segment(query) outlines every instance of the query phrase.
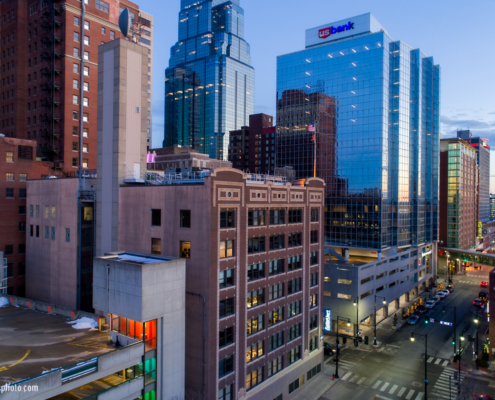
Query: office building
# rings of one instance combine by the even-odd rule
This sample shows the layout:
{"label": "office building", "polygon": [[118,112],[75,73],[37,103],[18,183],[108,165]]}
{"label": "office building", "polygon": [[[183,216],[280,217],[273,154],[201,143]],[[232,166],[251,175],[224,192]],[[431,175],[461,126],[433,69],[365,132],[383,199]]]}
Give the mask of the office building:
{"label": "office building", "polygon": [[[83,123],[82,168],[96,169],[97,148],[97,104],[98,46],[122,36],[118,26],[119,12],[127,6],[135,17],[139,19],[139,5],[125,0],[118,2],[91,0],[84,2],[86,10],[83,23],[82,2],[75,0],[26,2],[17,0],[3,0],[0,5],[1,66],[0,131],[8,137],[37,140],[36,156],[51,162],[64,176],[75,176],[79,166],[79,134],[81,118]],[[148,96],[151,103],[152,18],[147,14],[142,20],[144,27],[142,43],[148,50],[149,85]],[[80,108],[81,102],[83,106],[82,116]]]}
{"label": "office building", "polygon": [[495,194],[490,194],[490,218],[491,220],[495,220]]}
{"label": "office building", "polygon": [[27,186],[28,191],[26,227],[26,292],[24,296],[34,300],[69,308],[93,312],[92,292],[94,245],[94,218],[96,178],[84,177],[81,190],[79,190],[79,180],[75,178],[41,179],[28,181]]}
{"label": "office building", "polygon": [[240,5],[240,0],[181,0],[181,10],[179,14],[179,40],[172,48],[169,66],[165,73],[165,133],[163,148],[178,145],[195,149],[214,158],[228,160],[229,132],[248,125],[250,115],[254,113],[254,70],[251,65],[250,48],[244,38],[244,11]]}
{"label": "office building", "polygon": [[316,176],[320,176],[327,182],[325,239],[327,244],[338,247],[372,249],[379,252],[392,247],[400,248],[435,242],[438,238],[438,163],[439,141],[438,119],[440,108],[440,68],[420,50],[393,39],[370,13],[306,30],[306,48],[301,51],[281,56],[277,60],[277,167],[293,166],[296,171],[296,178],[307,176],[314,164],[313,133],[310,126],[314,124],[316,147]]}
{"label": "office building", "polygon": [[440,144],[440,210],[439,235],[440,243],[443,247],[469,250],[475,248],[478,231],[477,207],[478,201],[478,180],[479,172],[477,162],[477,151],[473,146],[461,139],[456,138],[452,139],[441,139]]}
{"label": "office building", "polygon": [[478,184],[478,214],[477,219],[479,227],[478,237],[480,249],[487,250],[490,246],[491,240],[495,233],[495,224],[491,223],[490,216],[490,147],[488,143],[488,139],[484,139],[479,137],[472,137],[471,130],[459,130],[456,137],[461,138],[471,144],[477,151],[477,161],[479,173]]}
{"label": "office building", "polygon": [[265,114],[249,115],[249,126],[244,126],[239,130],[230,132],[229,159],[232,163],[234,168],[248,172],[260,174],[274,174],[275,168],[275,136],[276,128],[273,124],[273,117]]}
{"label": "office building", "polygon": [[323,359],[321,336],[321,288],[323,272],[323,209],[324,183],[316,177],[288,185],[283,178],[246,174],[231,167],[161,175],[149,174],[148,185],[125,184],[119,187],[119,249],[130,248],[137,252],[150,252],[157,255],[165,254],[186,259],[186,395],[191,398],[218,399],[273,399],[281,395],[286,400],[297,395],[303,385],[321,370]]}
{"label": "office building", "polygon": [[[27,192],[28,180],[43,178],[52,175],[53,171],[49,163],[36,161],[36,141],[21,139],[0,136],[0,195],[0,208],[2,212],[0,223],[0,251],[2,251],[7,262],[7,268],[5,272],[5,290],[9,295],[26,296],[26,236]],[[3,257],[1,261],[3,266]]]}
{"label": "office building", "polygon": [[[27,353],[30,362],[0,369],[0,386],[11,384],[11,390],[2,392],[2,400],[20,399],[39,400],[47,399],[60,400],[73,396],[91,399],[139,399],[146,400],[167,399],[184,399],[185,296],[185,260],[125,252],[118,252],[95,259],[95,282],[94,302],[98,309],[98,315],[33,300],[8,296],[11,306],[0,308],[0,318],[6,321],[2,326],[6,331],[1,344],[9,350],[0,352],[0,364],[11,365],[11,356],[19,359]],[[88,330],[90,320],[96,329]],[[73,323],[86,326],[73,329]]]}
{"label": "office building", "polygon": [[407,295],[425,290],[436,277],[436,258],[438,235],[438,172],[440,96],[440,67],[419,49],[392,39],[388,31],[369,13],[306,30],[306,49],[277,57],[277,168],[293,167],[297,179],[314,173],[325,181],[325,244],[327,252],[325,274],[325,308],[331,308],[334,324],[337,316],[356,319],[353,299],[367,303],[359,309],[359,322],[370,323],[375,297],[385,296],[384,309],[396,310]]}

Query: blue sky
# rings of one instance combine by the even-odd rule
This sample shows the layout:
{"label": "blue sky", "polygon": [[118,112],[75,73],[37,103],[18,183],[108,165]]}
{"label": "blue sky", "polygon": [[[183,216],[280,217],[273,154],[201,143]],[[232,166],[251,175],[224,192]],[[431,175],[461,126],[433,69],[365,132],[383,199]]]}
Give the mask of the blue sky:
{"label": "blue sky", "polygon": [[[370,12],[379,20],[394,40],[400,40],[415,48],[421,48],[427,56],[433,56],[436,64],[440,64],[442,68],[441,97],[441,131],[445,137],[454,136],[457,128],[471,129],[474,135],[488,138],[495,149],[495,47],[493,23],[495,0],[417,0],[413,1],[397,0],[240,0],[245,12],[245,38],[251,47],[252,63],[256,72],[255,101],[255,111],[275,115],[276,85],[276,56],[304,49],[305,29]],[[160,147],[163,137],[164,71],[168,64],[171,46],[178,40],[178,13],[180,9],[180,0],[136,0],[142,10],[154,15],[154,50],[153,147]]]}

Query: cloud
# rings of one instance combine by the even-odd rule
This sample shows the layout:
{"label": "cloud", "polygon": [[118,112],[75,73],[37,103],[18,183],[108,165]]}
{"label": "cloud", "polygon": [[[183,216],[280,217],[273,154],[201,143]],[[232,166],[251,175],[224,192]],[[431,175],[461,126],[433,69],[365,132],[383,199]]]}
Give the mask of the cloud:
{"label": "cloud", "polygon": [[489,122],[479,119],[459,118],[465,114],[459,114],[454,117],[442,116],[440,119],[441,127],[441,131],[446,135],[450,135],[451,131],[455,133],[458,129],[461,130],[467,129],[471,130],[474,136],[476,136],[479,134],[495,134],[495,122]]}

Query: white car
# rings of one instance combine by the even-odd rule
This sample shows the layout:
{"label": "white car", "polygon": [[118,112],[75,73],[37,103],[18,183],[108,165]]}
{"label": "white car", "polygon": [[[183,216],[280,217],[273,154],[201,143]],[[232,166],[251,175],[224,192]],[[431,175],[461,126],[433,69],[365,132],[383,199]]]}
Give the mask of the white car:
{"label": "white car", "polygon": [[438,293],[438,294],[442,294],[441,293],[445,295],[445,296],[449,296],[450,294],[451,293],[447,290],[443,290],[439,292]]}
{"label": "white car", "polygon": [[441,297],[437,295],[433,297],[432,300],[434,300],[437,304],[441,302],[440,301],[444,298],[442,297]]}
{"label": "white car", "polygon": [[426,300],[425,306],[427,309],[431,309],[434,308],[437,303],[435,300],[428,300],[427,302]]}
{"label": "white car", "polygon": [[446,297],[448,295],[442,291],[440,291],[440,293],[439,291],[435,297],[438,297],[442,299]]}

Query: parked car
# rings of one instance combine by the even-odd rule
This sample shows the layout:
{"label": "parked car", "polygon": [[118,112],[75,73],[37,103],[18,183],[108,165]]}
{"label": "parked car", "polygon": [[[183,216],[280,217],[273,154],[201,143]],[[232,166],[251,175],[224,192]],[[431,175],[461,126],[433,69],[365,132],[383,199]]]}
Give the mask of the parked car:
{"label": "parked car", "polygon": [[430,300],[426,301],[425,307],[428,309],[430,309],[434,308],[437,303],[435,300]]}
{"label": "parked car", "polygon": [[479,294],[479,298],[484,302],[488,301],[487,300],[487,295],[486,291],[480,291]]}
{"label": "parked car", "polygon": [[489,395],[475,394],[473,398],[473,400],[491,400],[491,397]]}
{"label": "parked car", "polygon": [[419,316],[414,314],[412,315],[408,318],[407,323],[411,325],[415,325],[418,321],[419,320]]}
{"label": "parked car", "polygon": [[476,306],[480,307],[484,306],[484,303],[482,299],[477,298],[477,300],[476,298],[473,302],[473,304]]}
{"label": "parked car", "polygon": [[439,291],[435,297],[439,297],[441,299],[445,298],[448,295],[446,294],[442,291],[440,291],[440,293]]}
{"label": "parked car", "polygon": [[335,354],[335,350],[332,346],[331,344],[325,342],[324,345],[324,354],[327,355],[331,355]]}
{"label": "parked car", "polygon": [[440,293],[441,293],[445,295],[444,297],[448,296],[450,295],[450,291],[446,289],[439,292]]}
{"label": "parked car", "polygon": [[453,284],[449,284],[447,287],[447,291],[448,289],[451,294],[454,290],[454,286]]}
{"label": "parked car", "polygon": [[480,281],[480,287],[488,287],[488,283],[486,281],[482,281],[481,283]]}
{"label": "parked car", "polygon": [[432,298],[436,303],[437,305],[442,299],[442,297],[440,297],[437,295]]}
{"label": "parked car", "polygon": [[427,307],[426,309],[425,305],[419,305],[417,309],[417,311],[420,311],[418,312],[423,313],[427,311]]}

